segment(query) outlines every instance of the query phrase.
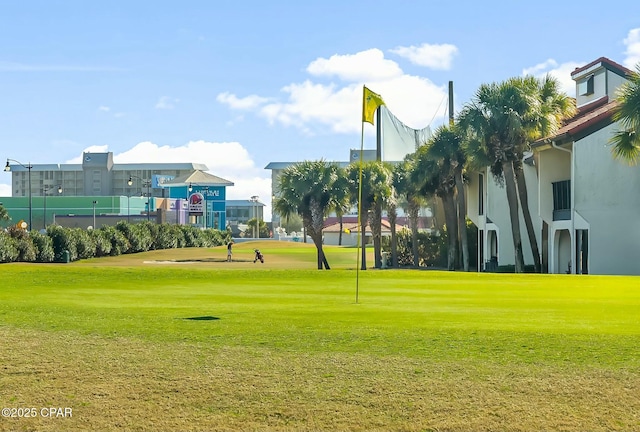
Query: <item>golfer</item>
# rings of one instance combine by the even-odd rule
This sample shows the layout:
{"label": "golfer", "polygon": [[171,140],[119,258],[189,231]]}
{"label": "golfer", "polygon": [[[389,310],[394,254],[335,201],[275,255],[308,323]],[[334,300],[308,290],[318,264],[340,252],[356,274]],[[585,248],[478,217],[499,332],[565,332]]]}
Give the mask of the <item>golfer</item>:
{"label": "golfer", "polygon": [[227,262],[231,262],[232,260],[232,249],[233,241],[229,241],[228,245],[227,246]]}

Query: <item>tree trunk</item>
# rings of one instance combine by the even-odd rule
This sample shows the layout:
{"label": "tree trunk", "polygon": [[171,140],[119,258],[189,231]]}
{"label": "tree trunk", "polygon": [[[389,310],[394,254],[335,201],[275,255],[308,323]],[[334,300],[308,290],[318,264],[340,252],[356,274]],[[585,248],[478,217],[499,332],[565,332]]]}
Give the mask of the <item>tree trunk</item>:
{"label": "tree trunk", "polygon": [[533,257],[535,270],[536,273],[541,273],[541,260],[536,237],[528,204],[528,194],[523,169],[521,165],[520,168],[515,170],[515,174],[519,199],[522,210]]}
{"label": "tree trunk", "polygon": [[457,168],[455,174],[455,181],[457,192],[456,196],[457,198],[457,206],[458,228],[462,252],[462,265],[465,272],[469,272],[469,260],[468,239],[466,225],[466,206],[462,168]]}
{"label": "tree trunk", "polygon": [[381,247],[381,227],[382,209],[382,205],[379,201],[373,204],[372,215],[372,220],[370,224],[372,232],[372,236],[374,248],[374,268],[381,268],[382,264]]}
{"label": "tree trunk", "polygon": [[418,237],[418,213],[419,209],[418,206],[410,204],[409,211],[409,217],[411,226],[412,236],[412,242],[413,264],[416,269],[419,267],[419,260]]}
{"label": "tree trunk", "polygon": [[391,251],[391,266],[395,268],[399,267],[398,266],[397,247],[397,235],[396,231],[397,211],[397,207],[394,205],[390,205],[388,212],[388,219],[390,224],[391,236],[391,243],[390,247]]}
{"label": "tree trunk", "polygon": [[341,246],[342,244],[343,225],[343,216],[341,212],[338,216],[339,216],[339,234],[338,245]]}
{"label": "tree trunk", "polygon": [[324,213],[320,205],[313,199],[309,206],[310,212],[307,218],[308,231],[317,249],[317,257],[318,269],[322,270],[323,268],[330,269],[323,250],[323,235]]}
{"label": "tree trunk", "polygon": [[520,273],[524,272],[524,262],[519,221],[519,211],[518,198],[512,161],[506,161],[502,163],[505,182],[512,231],[512,235],[515,257],[515,272]]}
{"label": "tree trunk", "polygon": [[366,258],[366,232],[367,220],[361,218],[361,228],[360,226],[361,234],[361,270],[365,270],[367,269]]}
{"label": "tree trunk", "polygon": [[449,247],[448,246],[447,263],[448,271],[455,271],[455,261],[457,253],[458,226],[457,222],[458,222],[456,206],[453,194],[453,189],[442,194],[441,197],[443,203]]}

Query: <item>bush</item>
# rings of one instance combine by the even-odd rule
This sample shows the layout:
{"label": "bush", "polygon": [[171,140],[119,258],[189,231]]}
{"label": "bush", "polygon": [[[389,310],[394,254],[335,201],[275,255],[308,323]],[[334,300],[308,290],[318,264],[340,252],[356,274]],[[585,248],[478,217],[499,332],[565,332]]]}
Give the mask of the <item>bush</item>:
{"label": "bush", "polygon": [[70,229],[54,225],[47,226],[47,235],[51,238],[54,252],[54,261],[63,262],[64,251],[68,251],[70,261],[74,261],[78,259],[78,255],[76,245],[76,243],[73,238],[73,234]]}
{"label": "bush", "polygon": [[170,249],[178,247],[178,239],[176,235],[177,231],[173,229],[174,225],[164,224],[159,225],[156,233],[154,237],[153,249]]}
{"label": "bush", "polygon": [[121,221],[116,224],[116,229],[122,233],[128,241],[130,246],[127,253],[135,253],[144,252],[149,250],[153,242],[148,224],[144,223],[134,224],[130,224],[125,221]]}
{"label": "bush", "polygon": [[55,257],[52,240],[48,235],[42,234],[37,231],[32,231],[28,234],[30,234],[31,239],[37,251],[35,261],[45,263],[53,262]]}
{"label": "bush", "polygon": [[117,256],[123,254],[129,253],[130,248],[130,244],[128,240],[123,233],[119,230],[112,226],[104,226],[100,229],[106,238],[110,240],[111,244],[110,256]]}
{"label": "bush", "polygon": [[200,247],[202,246],[200,238],[200,229],[190,225],[180,225],[180,229],[184,235],[185,243],[185,247]]}
{"label": "bush", "polygon": [[[436,267],[442,267],[446,266],[446,235],[439,236],[422,232],[418,232],[417,236],[418,246],[419,266]],[[414,262],[413,255],[413,242],[411,230],[404,228],[397,232],[397,248],[398,262],[399,266],[413,266]],[[383,248],[386,252],[390,252],[390,239],[384,238]]]}
{"label": "bush", "polygon": [[88,231],[81,228],[74,228],[72,231],[72,237],[75,243],[77,252],[77,259],[86,259],[95,257],[96,253],[96,244],[93,239],[93,235],[90,235]]}
{"label": "bush", "polygon": [[110,233],[105,230],[105,226],[104,226],[97,230],[92,230],[88,232],[95,244],[95,257],[109,256],[113,247],[111,242]]}
{"label": "bush", "polygon": [[0,262],[5,263],[14,262],[18,256],[18,250],[16,246],[16,241],[6,231],[2,230],[0,233]]}
{"label": "bush", "polygon": [[8,228],[8,233],[15,241],[15,245],[18,251],[18,255],[14,261],[29,262],[33,262],[36,260],[36,256],[37,252],[32,240],[28,232],[22,229],[14,226]]}

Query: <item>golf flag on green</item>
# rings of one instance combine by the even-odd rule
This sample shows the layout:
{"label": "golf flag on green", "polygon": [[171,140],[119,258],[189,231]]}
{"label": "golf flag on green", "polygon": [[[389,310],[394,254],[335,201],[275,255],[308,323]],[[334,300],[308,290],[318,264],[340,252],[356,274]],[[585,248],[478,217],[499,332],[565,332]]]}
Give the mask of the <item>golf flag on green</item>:
{"label": "golf flag on green", "polygon": [[365,86],[363,89],[363,122],[374,123],[374,113],[378,107],[385,104],[381,96],[375,93],[370,90]]}

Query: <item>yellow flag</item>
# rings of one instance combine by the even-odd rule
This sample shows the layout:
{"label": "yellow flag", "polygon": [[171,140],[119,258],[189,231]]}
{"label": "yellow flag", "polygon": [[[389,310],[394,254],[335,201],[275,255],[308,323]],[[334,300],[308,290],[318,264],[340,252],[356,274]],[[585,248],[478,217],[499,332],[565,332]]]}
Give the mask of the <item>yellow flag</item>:
{"label": "yellow flag", "polygon": [[367,122],[373,124],[374,114],[377,108],[381,105],[385,104],[381,96],[373,92],[366,87],[363,87],[363,122]]}

